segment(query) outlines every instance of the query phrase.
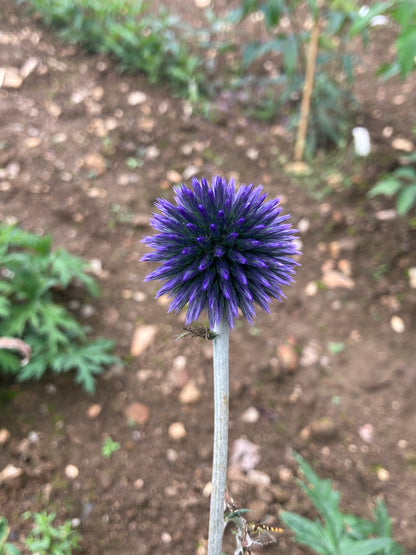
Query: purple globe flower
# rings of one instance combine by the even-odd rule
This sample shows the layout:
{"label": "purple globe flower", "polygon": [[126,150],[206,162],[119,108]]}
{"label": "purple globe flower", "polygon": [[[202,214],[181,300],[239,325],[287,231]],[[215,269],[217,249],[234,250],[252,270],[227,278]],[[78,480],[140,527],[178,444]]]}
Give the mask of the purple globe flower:
{"label": "purple globe flower", "polygon": [[268,312],[271,299],[284,297],[281,287],[293,282],[294,266],[298,265],[292,256],[298,254],[295,243],[295,230],[286,222],[290,215],[280,216],[279,198],[265,202],[266,194],[262,194],[262,186],[243,185],[236,189],[233,178],[228,183],[223,177],[215,176],[210,187],[205,178],[192,180],[193,190],[183,185],[175,188],[175,205],[164,199],[157,199],[156,206],[162,214],[154,214],[150,223],[159,233],[144,238],[143,242],[155,250],[143,256],[140,260],[158,262],[162,265],[146,276],[145,281],[160,280],[165,282],[155,297],[167,294],[173,299],[168,310],[177,312],[187,306],[186,325],[197,320],[203,310],[207,308],[210,327],[214,327],[224,316],[232,328],[239,309],[251,324],[255,313],[255,303]]}

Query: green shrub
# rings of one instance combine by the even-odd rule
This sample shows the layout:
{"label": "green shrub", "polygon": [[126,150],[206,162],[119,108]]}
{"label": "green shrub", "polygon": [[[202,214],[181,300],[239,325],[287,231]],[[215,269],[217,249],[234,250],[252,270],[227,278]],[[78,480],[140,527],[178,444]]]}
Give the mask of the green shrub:
{"label": "green shrub", "polygon": [[150,82],[155,83],[167,81],[172,84],[174,91],[192,100],[199,98],[203,84],[202,60],[190,51],[187,42],[183,39],[182,26],[179,18],[169,13],[168,9],[161,7],[155,15],[148,12],[146,3],[141,0],[28,0],[28,2],[41,17],[45,24],[57,30],[64,40],[82,45],[87,51],[95,53],[99,52],[113,55],[118,62],[122,71],[129,72],[142,72],[148,76]]}
{"label": "green shrub", "polygon": [[79,543],[80,539],[80,534],[72,528],[71,521],[67,520],[61,526],[53,526],[53,522],[57,514],[44,512],[31,514],[30,512],[24,513],[23,518],[27,519],[33,517],[34,525],[30,534],[24,542],[30,553],[34,553],[40,555],[70,555],[75,551],[80,549]]}
{"label": "green shrub", "polygon": [[0,555],[20,555],[20,551],[14,545],[7,541],[10,531],[6,518],[0,516]]}
{"label": "green shrub", "polygon": [[103,366],[119,361],[111,353],[113,342],[100,337],[92,342],[87,339],[87,329],[78,322],[63,305],[55,300],[58,294],[62,294],[71,283],[77,282],[85,288],[90,295],[98,296],[98,289],[95,280],[85,272],[89,265],[81,259],[73,256],[63,249],[52,250],[52,241],[50,236],[41,237],[27,232],[15,226],[9,226],[2,224],[0,228],[0,337],[15,337],[21,339],[30,346],[32,355],[28,363],[22,367],[19,357],[9,350],[0,349],[0,367],[2,372],[12,374],[19,381],[40,379],[47,369],[59,373],[76,370],[76,382],[81,384],[87,392],[94,392],[96,374],[102,373]]}
{"label": "green shrub", "polygon": [[391,537],[391,522],[383,502],[378,500],[373,511],[373,517],[372,521],[341,512],[339,506],[340,494],[332,489],[332,484],[330,480],[320,479],[300,455],[294,454],[302,474],[302,478],[299,482],[302,489],[312,502],[319,515],[319,519],[312,520],[292,512],[283,511],[280,515],[282,522],[295,533],[295,538],[298,542],[308,546],[317,553],[324,555],[403,555],[403,549]]}
{"label": "green shrub", "polygon": [[[319,39],[314,86],[312,92],[307,141],[307,152],[310,156],[318,147],[341,146],[345,143],[346,133],[351,125],[351,111],[357,104],[352,94],[354,57],[348,53],[349,30],[353,22],[359,17],[357,9],[353,2],[345,1],[338,1],[319,3],[314,0],[294,0],[290,2],[283,0],[242,0],[238,9],[231,11],[231,21],[240,23],[255,12],[261,12],[268,35],[261,40],[256,40],[244,45],[242,53],[242,65],[244,73],[240,83],[245,86],[247,82],[247,76],[254,63],[264,62],[271,55],[275,66],[275,75],[252,81],[255,87],[254,104],[254,111],[262,113],[269,118],[280,112],[281,116],[288,116],[289,128],[297,127],[307,62],[307,55],[311,37],[311,25],[319,21]],[[289,22],[286,27],[281,26],[282,20]],[[359,30],[364,38],[366,28]],[[305,25],[305,20],[311,24]]]}
{"label": "green shrub", "polygon": [[410,210],[416,206],[416,151],[409,155],[403,157],[403,165],[381,179],[369,190],[368,195],[372,197],[382,194],[386,196],[391,196],[396,198],[396,209],[398,214],[402,216],[406,215]]}

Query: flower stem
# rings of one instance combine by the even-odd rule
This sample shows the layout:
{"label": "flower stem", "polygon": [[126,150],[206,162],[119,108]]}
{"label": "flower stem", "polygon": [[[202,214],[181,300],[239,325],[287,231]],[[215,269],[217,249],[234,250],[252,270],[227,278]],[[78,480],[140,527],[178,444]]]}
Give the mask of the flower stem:
{"label": "flower stem", "polygon": [[221,555],[224,524],[224,504],[227,468],[228,442],[229,383],[229,325],[224,317],[213,330],[217,335],[213,341],[214,389],[214,433],[213,456],[212,486],[209,527],[208,555]]}

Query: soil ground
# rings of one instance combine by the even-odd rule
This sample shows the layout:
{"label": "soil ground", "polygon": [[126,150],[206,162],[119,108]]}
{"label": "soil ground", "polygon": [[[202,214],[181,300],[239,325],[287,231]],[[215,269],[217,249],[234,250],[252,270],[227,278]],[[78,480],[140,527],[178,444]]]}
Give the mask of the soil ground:
{"label": "soil ground", "polygon": [[[415,356],[416,298],[407,270],[416,265],[416,234],[405,221],[391,215],[392,204],[383,199],[368,200],[364,192],[390,163],[393,138],[411,139],[416,116],[416,81],[379,83],[371,72],[385,54],[382,30],[362,59],[355,92],[363,104],[356,121],[369,127],[374,151],[366,161],[354,160],[351,147],[337,157],[337,167],[321,173],[317,181],[335,187],[335,193],[319,200],[307,193],[311,179],[293,180],[281,169],[292,153],[293,137],[281,122],[259,123],[232,109],[216,124],[186,111],[183,101],[171,97],[167,86],[150,86],[143,76],[121,76],[112,61],[61,42],[11,1],[2,0],[0,16],[0,66],[21,68],[30,59],[28,75],[18,87],[0,87],[0,172],[0,217],[33,232],[52,234],[55,247],[62,246],[77,256],[102,261],[100,301],[80,297],[68,303],[94,334],[116,339],[116,353],[126,361],[124,367],[113,367],[100,377],[93,398],[75,386],[70,375],[54,377],[49,373],[41,382],[21,385],[0,384],[2,397],[12,394],[13,400],[1,406],[0,427],[10,431],[10,437],[0,448],[0,470],[10,463],[24,470],[20,478],[0,485],[0,514],[7,517],[12,530],[11,539],[21,546],[29,525],[19,517],[25,510],[55,510],[58,522],[75,518],[82,536],[82,552],[91,555],[204,554],[209,508],[207,486],[211,477],[213,402],[211,344],[201,339],[175,341],[183,326],[183,315],[168,315],[166,303],[154,301],[156,285],[142,281],[151,268],[138,260],[146,250],[140,239],[150,232],[148,222],[157,196],[172,197],[171,185],[192,175],[235,175],[238,182],[262,183],[271,197],[279,196],[301,232],[302,264],[284,303],[273,305],[271,315],[259,313],[253,327],[240,320],[231,335],[230,456],[236,450],[236,440],[245,438],[260,448],[255,473],[230,465],[228,487],[238,505],[252,509],[250,519],[261,520],[267,513],[275,523],[281,508],[312,516],[311,509],[296,484],[292,448],[304,456],[320,476],[330,478],[341,493],[343,510],[368,518],[376,498],[382,496],[393,519],[393,534],[409,554],[416,553],[416,379]],[[134,332],[146,325],[154,326],[155,338],[138,357],[130,354]],[[268,551],[295,555],[309,552],[284,535]],[[101,446],[107,436],[122,446],[109,458],[102,457]],[[178,440],[169,428],[175,421],[184,424],[186,435]],[[191,384],[197,400],[187,404],[179,394]],[[354,185],[348,188],[337,186],[345,171]],[[134,407],[139,422],[133,427],[125,411]],[[316,162],[328,169],[328,159],[320,153]],[[144,92],[133,101],[131,92]]]}

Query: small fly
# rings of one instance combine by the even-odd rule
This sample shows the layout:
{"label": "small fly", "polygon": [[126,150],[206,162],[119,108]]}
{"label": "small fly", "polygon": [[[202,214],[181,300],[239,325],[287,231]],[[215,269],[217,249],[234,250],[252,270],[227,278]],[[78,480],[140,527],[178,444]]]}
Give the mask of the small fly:
{"label": "small fly", "polygon": [[218,335],[207,327],[197,324],[192,325],[183,327],[184,332],[177,336],[175,340],[179,340],[187,338],[201,338],[207,340],[212,340]]}
{"label": "small fly", "polygon": [[248,524],[249,533],[250,537],[254,544],[261,545],[265,546],[266,545],[277,542],[276,535],[284,533],[283,529],[275,526],[271,526],[259,523]]}

